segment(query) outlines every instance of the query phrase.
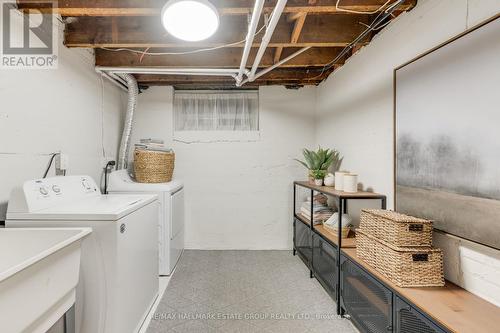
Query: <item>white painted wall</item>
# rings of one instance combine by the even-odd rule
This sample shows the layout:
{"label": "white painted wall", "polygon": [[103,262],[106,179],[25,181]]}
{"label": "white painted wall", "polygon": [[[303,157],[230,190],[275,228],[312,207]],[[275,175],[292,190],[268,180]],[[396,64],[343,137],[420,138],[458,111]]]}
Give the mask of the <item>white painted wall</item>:
{"label": "white painted wall", "polygon": [[153,87],[141,94],[139,99],[132,139],[133,144],[141,138],[150,137],[164,139],[167,145],[172,146],[176,153],[176,165],[174,177],[184,179],[186,191],[186,247],[193,249],[290,249],[292,241],[291,217],[292,211],[292,181],[298,179],[303,179],[306,173],[292,158],[299,157],[301,148],[314,146],[314,88],[306,88],[298,90],[287,90],[282,87],[264,87],[260,89],[260,138],[256,141],[199,143],[173,142],[172,123],[172,107],[173,89],[169,87]]}
{"label": "white painted wall", "polygon": [[[61,151],[69,155],[69,174],[87,174],[99,181],[106,159],[114,159],[117,153],[125,99],[124,93],[110,83],[102,81],[93,69],[93,55],[87,51],[70,50],[61,45],[59,47],[59,65],[57,70],[0,70],[0,220],[4,220],[7,203],[11,189],[26,180],[40,178],[43,174],[52,152]],[[21,16],[15,20],[14,27],[21,33]],[[52,168],[50,175],[55,174]]]}
{"label": "white painted wall", "polygon": [[[368,46],[363,48],[346,64],[318,87],[316,110],[316,143],[339,149],[345,156],[343,168],[360,173],[361,182],[367,187],[388,195],[388,204],[391,209],[393,201],[393,88],[392,81],[394,68],[488,18],[500,12],[500,0],[419,0],[417,7],[410,12],[402,15],[393,23],[382,31]],[[500,306],[500,252],[446,235],[436,235],[434,244],[445,249],[445,263],[446,277],[452,281]]]}

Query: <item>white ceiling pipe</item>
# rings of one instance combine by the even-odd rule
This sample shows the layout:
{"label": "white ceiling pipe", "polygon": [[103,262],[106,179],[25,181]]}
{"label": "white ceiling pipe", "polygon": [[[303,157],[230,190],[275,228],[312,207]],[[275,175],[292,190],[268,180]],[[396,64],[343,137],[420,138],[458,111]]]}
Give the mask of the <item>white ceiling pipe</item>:
{"label": "white ceiling pipe", "polygon": [[128,89],[123,82],[112,75],[111,75],[105,72],[97,72],[107,79],[113,84],[121,89],[125,91],[128,91]]}
{"label": "white ceiling pipe", "polygon": [[250,80],[250,78],[248,78],[242,81],[241,84],[242,85],[250,81],[250,82],[258,78],[263,75],[264,75],[278,67],[287,62],[293,58],[306,51],[312,47],[308,46],[301,49],[281,60],[277,63],[262,70],[255,74],[253,80]]}
{"label": "white ceiling pipe", "polygon": [[119,76],[122,74],[148,74],[171,75],[180,75],[203,76],[229,76],[236,80],[238,69],[232,69],[192,68],[171,68],[149,67],[110,67],[96,66],[95,70],[116,85],[125,90],[127,90],[127,84],[122,77]]}
{"label": "white ceiling pipe", "polygon": [[131,74],[145,74],[166,75],[164,76],[172,75],[176,75],[197,76],[223,76],[236,77],[237,73],[226,73],[206,72],[208,73],[198,72],[195,73],[191,72],[183,72],[179,71],[165,72],[141,72],[131,71],[127,72],[119,71],[111,71],[107,73],[120,74],[128,73]]}
{"label": "white ceiling pipe", "polygon": [[113,79],[117,81],[123,85],[123,86],[127,86],[127,82],[122,78],[116,74],[111,72],[100,72],[102,73],[109,76]]}
{"label": "white ceiling pipe", "polygon": [[101,72],[120,73],[143,74],[168,74],[191,75],[205,75],[226,76],[230,76],[237,75],[239,69],[233,69],[221,68],[217,69],[213,68],[172,68],[150,67],[103,67],[97,66],[95,71]]}
{"label": "white ceiling pipe", "polygon": [[248,78],[250,82],[255,81],[255,74],[269,43],[283,11],[285,6],[286,6],[287,0],[278,0],[278,1],[274,9],[268,25],[266,29],[265,35],[263,37],[255,59],[251,70]]}
{"label": "white ceiling pipe", "polygon": [[245,44],[241,61],[238,74],[236,78],[237,85],[241,83],[246,66],[253,42],[262,11],[264,4],[264,0],[256,0],[254,6],[251,19],[249,25],[247,35],[245,40]]}

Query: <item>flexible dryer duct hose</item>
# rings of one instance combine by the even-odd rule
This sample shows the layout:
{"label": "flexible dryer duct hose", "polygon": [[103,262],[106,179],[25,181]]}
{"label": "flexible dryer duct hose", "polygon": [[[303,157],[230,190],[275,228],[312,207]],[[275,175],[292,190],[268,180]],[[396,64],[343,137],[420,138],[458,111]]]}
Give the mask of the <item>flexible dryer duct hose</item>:
{"label": "flexible dryer duct hose", "polygon": [[136,108],[139,91],[137,82],[134,76],[130,74],[125,73],[120,75],[126,82],[128,89],[128,95],[127,110],[124,125],[120,146],[119,151],[118,159],[117,170],[123,169],[127,167],[130,144],[130,140],[133,122],[134,113]]}

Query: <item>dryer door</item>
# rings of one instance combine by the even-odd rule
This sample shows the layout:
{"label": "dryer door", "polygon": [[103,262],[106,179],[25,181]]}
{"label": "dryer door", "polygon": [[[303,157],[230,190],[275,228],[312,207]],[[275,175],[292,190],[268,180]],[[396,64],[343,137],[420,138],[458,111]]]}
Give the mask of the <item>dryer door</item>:
{"label": "dryer door", "polygon": [[171,218],[172,216],[171,222],[170,239],[174,239],[177,235],[183,231],[184,227],[184,208],[185,210],[184,203],[184,189],[182,188],[176,192],[172,194],[171,199]]}
{"label": "dryer door", "polygon": [[170,214],[171,219],[170,228],[170,258],[169,263],[170,273],[172,272],[175,266],[181,255],[184,248],[184,220],[185,216],[184,197],[184,190],[180,188],[180,190],[172,194],[171,199],[171,210]]}

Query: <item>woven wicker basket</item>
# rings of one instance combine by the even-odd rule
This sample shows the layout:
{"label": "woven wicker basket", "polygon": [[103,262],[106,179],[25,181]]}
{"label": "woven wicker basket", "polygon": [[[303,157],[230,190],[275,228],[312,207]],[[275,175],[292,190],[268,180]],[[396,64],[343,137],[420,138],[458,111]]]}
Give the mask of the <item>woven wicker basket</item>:
{"label": "woven wicker basket", "polygon": [[152,151],[140,149],[135,149],[134,154],[134,168],[136,181],[143,183],[159,183],[171,181],[174,169],[175,159],[175,154],[171,152]]}
{"label": "woven wicker basket", "polygon": [[410,247],[430,247],[432,244],[432,234],[433,226],[431,221],[410,216],[387,210],[365,209],[361,212],[360,223],[360,229],[364,232],[384,241],[399,247],[409,246]]}
{"label": "woven wicker basket", "polygon": [[396,247],[390,244],[365,233],[362,230],[356,229],[356,243],[357,255],[371,266],[400,287],[419,287],[444,286],[443,259],[443,255],[441,250],[436,248],[420,248]]}

